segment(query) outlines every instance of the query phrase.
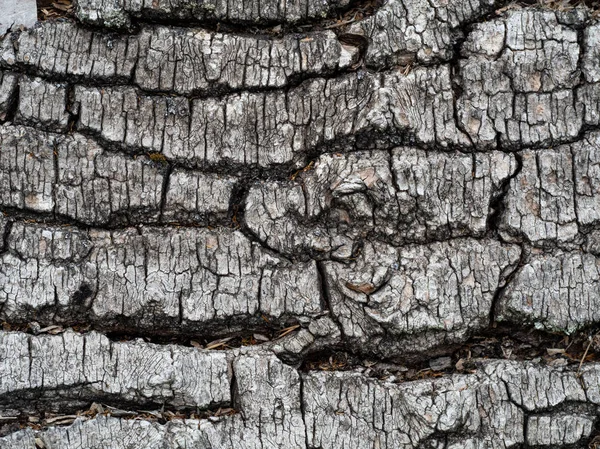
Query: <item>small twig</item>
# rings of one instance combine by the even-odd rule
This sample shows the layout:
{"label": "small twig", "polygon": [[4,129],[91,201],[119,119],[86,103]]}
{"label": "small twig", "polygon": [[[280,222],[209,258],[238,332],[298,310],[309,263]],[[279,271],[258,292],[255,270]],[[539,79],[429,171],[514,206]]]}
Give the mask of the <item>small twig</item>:
{"label": "small twig", "polygon": [[336,28],[351,24],[357,21],[356,20],[355,18],[345,21],[337,22],[337,23],[323,27],[323,29],[327,30]]}
{"label": "small twig", "polygon": [[583,355],[580,361],[577,373],[578,377],[580,375],[580,371],[584,362],[585,359],[594,340],[594,338],[600,334],[600,331],[593,336],[589,336],[589,342]]}
{"label": "small twig", "polygon": [[207,344],[205,348],[206,349],[208,350],[222,348],[227,348],[228,346],[226,343],[233,339],[233,337],[229,337],[217,340],[216,340]]}
{"label": "small twig", "polygon": [[300,328],[300,325],[293,325],[289,327],[284,329],[279,333],[278,338],[281,338],[287,335],[297,329]]}
{"label": "small twig", "polygon": [[18,420],[18,417],[16,416],[0,416],[0,423],[4,422],[5,421],[14,421]]}
{"label": "small twig", "polygon": [[45,422],[46,425],[57,424],[69,424],[73,422],[74,420],[78,418],[78,416],[76,415],[65,415],[61,416],[58,416],[46,419]]}

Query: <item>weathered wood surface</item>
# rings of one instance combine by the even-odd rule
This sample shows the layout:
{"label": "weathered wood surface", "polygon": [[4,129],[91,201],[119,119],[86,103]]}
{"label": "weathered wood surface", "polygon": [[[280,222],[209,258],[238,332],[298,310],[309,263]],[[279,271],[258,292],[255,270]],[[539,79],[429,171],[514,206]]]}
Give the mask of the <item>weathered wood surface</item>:
{"label": "weathered wood surface", "polygon": [[0,16],[0,36],[11,29],[16,29],[23,26],[29,27],[34,25],[37,20],[37,9],[36,0],[0,0],[0,10],[2,13]]}
{"label": "weathered wood surface", "polygon": [[[50,21],[0,37],[0,342],[0,449],[281,448],[325,449],[600,448],[600,338],[592,338],[600,325],[600,36],[598,13],[585,6],[517,5],[500,1],[342,0],[78,0],[74,18]],[[491,354],[479,349],[493,339],[502,350]]]}

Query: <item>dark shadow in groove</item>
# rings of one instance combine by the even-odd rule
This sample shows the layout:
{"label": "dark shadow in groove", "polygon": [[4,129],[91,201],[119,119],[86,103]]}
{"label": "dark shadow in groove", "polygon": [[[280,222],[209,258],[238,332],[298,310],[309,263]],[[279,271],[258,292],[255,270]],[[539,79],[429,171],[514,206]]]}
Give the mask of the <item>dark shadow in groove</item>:
{"label": "dark shadow in groove", "polygon": [[[207,15],[203,18],[196,17],[202,15],[201,10],[188,9],[169,14],[152,9],[144,8],[138,12],[131,12],[123,11],[131,23],[128,27],[124,24],[122,28],[114,28],[109,31],[129,34],[137,31],[145,25],[150,24],[191,28],[201,28],[206,30],[243,36],[250,36],[263,35],[267,37],[281,36],[287,34],[298,34],[316,31],[331,30],[335,32],[342,30],[350,24],[374,15],[383,5],[386,0],[351,0],[345,5],[339,5],[340,1],[333,2],[324,18],[305,18],[298,21],[274,20],[263,20],[256,21],[228,19],[218,19]],[[38,10],[38,19],[42,21],[73,17],[75,12],[74,0],[63,0],[59,2],[52,0],[37,0]],[[89,29],[106,31],[107,29],[97,25],[82,22],[81,26]]]}
{"label": "dark shadow in groove", "polygon": [[[530,327],[502,324],[499,324],[473,336],[464,343],[437,348],[429,354],[400,354],[386,358],[362,354],[347,344],[310,354],[303,359],[300,370],[304,372],[316,370],[330,371],[363,370],[368,376],[382,379],[394,376],[396,382],[401,382],[441,376],[445,374],[466,373],[476,368],[479,361],[490,359],[537,362],[543,364],[557,364],[556,360],[564,359],[564,364],[576,370],[589,342],[588,337],[595,334],[600,326],[591,327],[571,336],[540,331]],[[600,358],[600,338],[597,347],[589,351],[584,364],[594,362]],[[550,355],[547,349],[562,350],[566,352]],[[441,362],[442,357],[450,358],[442,362],[443,369],[435,369]]]}
{"label": "dark shadow in groove", "polygon": [[[50,427],[71,425],[74,418],[68,418],[74,416],[85,418],[93,418],[97,416],[111,416],[124,419],[141,419],[161,424],[165,424],[173,419],[207,419],[213,417],[225,417],[239,413],[229,403],[215,404],[208,408],[197,408],[189,407],[177,408],[160,403],[150,401],[142,403],[122,400],[116,395],[104,395],[98,394],[91,398],[84,399],[68,396],[73,394],[74,390],[68,389],[62,392],[64,396],[54,398],[31,395],[22,395],[11,393],[11,398],[4,402],[0,397],[0,438],[26,427],[32,427],[37,430],[42,430]],[[7,408],[11,410],[20,410],[19,414],[13,413],[8,415],[2,411]],[[67,418],[60,423],[61,416]]]}

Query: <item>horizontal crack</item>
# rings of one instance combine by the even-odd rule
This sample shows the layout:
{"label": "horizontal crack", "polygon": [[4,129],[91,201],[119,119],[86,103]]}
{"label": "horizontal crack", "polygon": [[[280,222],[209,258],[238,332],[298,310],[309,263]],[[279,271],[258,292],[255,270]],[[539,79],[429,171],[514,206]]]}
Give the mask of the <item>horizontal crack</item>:
{"label": "horizontal crack", "polygon": [[[170,90],[153,89],[145,88],[134,81],[134,74],[128,77],[119,75],[108,77],[97,76],[93,78],[86,75],[75,75],[55,73],[18,62],[10,65],[0,65],[7,73],[13,73],[42,79],[48,82],[73,85],[89,88],[101,88],[105,87],[116,88],[136,88],[142,95],[180,98],[192,100],[220,100],[227,97],[245,93],[252,94],[286,93],[290,90],[301,86],[307,82],[319,80],[333,80],[358,71],[377,73],[378,71],[355,66],[350,68],[333,70],[325,69],[315,74],[297,74],[289,76],[285,85],[280,87],[250,87],[232,88],[226,87],[223,83],[215,82],[209,87],[194,90],[186,94]],[[12,115],[7,114],[6,122]]]}
{"label": "horizontal crack", "polygon": [[234,415],[239,412],[228,404],[216,405],[208,409],[172,409],[164,405],[150,402],[143,404],[124,401],[117,397],[112,398],[104,397],[102,399],[91,403],[87,402],[88,407],[63,400],[27,400],[27,412],[17,410],[21,402],[21,398],[15,398],[15,402],[7,405],[14,408],[16,413],[8,414],[0,409],[0,437],[28,427],[37,430],[43,430],[51,427],[71,425],[76,419],[91,419],[101,416],[128,419],[141,420],[163,424],[173,420],[202,420],[212,418],[220,418]]}
{"label": "horizontal crack", "polygon": [[[337,30],[349,23],[356,21],[358,16],[362,20],[374,15],[385,2],[384,0],[351,0],[347,2],[338,2],[341,6],[332,7],[330,11],[318,18],[308,17],[300,20],[288,21],[283,18],[279,20],[269,20],[263,19],[253,20],[233,19],[224,17],[216,19],[209,16],[202,19],[195,18],[193,11],[187,11],[187,15],[182,16],[181,11],[178,17],[169,17],[168,13],[147,8],[139,12],[123,11],[128,17],[130,25],[110,29],[112,31],[122,33],[134,32],[144,25],[153,24],[191,28],[201,28],[217,32],[233,34],[240,36],[276,36],[329,29]],[[89,29],[106,31],[106,28],[89,22],[85,22],[81,24]],[[66,12],[60,17],[72,17],[71,12]],[[38,6],[40,1],[48,0],[38,0]]]}
{"label": "horizontal crack", "polygon": [[600,358],[600,337],[595,344],[585,355],[590,335],[595,335],[596,328],[592,327],[569,336],[540,331],[531,327],[501,324],[497,324],[482,332],[479,332],[463,343],[449,344],[435,350],[435,356],[426,355],[388,358],[359,354],[350,346],[341,343],[339,349],[331,349],[310,354],[304,358],[300,370],[305,372],[316,370],[332,371],[359,370],[366,375],[384,380],[392,380],[402,382],[457,373],[467,373],[475,369],[478,361],[490,359],[501,359],[521,361],[533,361],[554,366],[569,366],[576,369],[583,359],[583,364],[595,362]]}
{"label": "horizontal crack", "polygon": [[[92,331],[101,333],[114,343],[130,341],[140,339],[148,343],[163,345],[173,345],[185,347],[194,347],[199,349],[220,350],[238,348],[244,346],[255,346],[275,341],[301,329],[301,325],[293,319],[284,319],[277,321],[264,315],[258,315],[253,317],[249,317],[242,322],[235,324],[235,319],[227,318],[227,323],[217,320],[213,323],[214,329],[223,324],[223,332],[216,331],[209,333],[203,332],[199,329],[187,328],[183,325],[179,329],[163,327],[156,327],[147,329],[133,328],[125,322],[107,327],[97,323],[92,324],[84,322],[63,322],[56,324],[50,321],[39,321],[26,323],[10,322],[2,322],[2,328],[3,332],[21,332],[33,335],[59,335],[67,331],[72,331],[83,336]],[[231,328],[238,328],[232,332]]]}
{"label": "horizontal crack", "polygon": [[[551,365],[576,367],[583,361],[583,365],[600,359],[600,329],[598,325],[592,326],[571,335],[542,331],[530,326],[496,323],[483,331],[479,331],[463,343],[447,344],[428,354],[411,355],[407,354],[390,357],[383,357],[374,354],[367,356],[357,351],[353,344],[348,344],[343,336],[340,342],[325,350],[311,351],[301,354],[300,371],[323,370],[348,370],[373,368],[372,371],[376,377],[378,371],[400,373],[400,380],[410,380],[439,373],[467,372],[474,367],[474,360],[493,359],[502,359],[522,361],[534,361]],[[289,338],[305,326],[299,323],[275,324],[265,317],[261,317],[265,325],[221,334],[176,333],[143,331],[135,329],[124,329],[111,331],[88,324],[79,324],[72,327],[42,323],[3,323],[3,331],[8,332],[22,332],[34,335],[58,335],[70,330],[82,335],[92,331],[103,333],[111,342],[116,343],[141,339],[148,343],[214,350],[234,349],[244,346],[264,346],[269,347],[270,343],[286,337]]]}

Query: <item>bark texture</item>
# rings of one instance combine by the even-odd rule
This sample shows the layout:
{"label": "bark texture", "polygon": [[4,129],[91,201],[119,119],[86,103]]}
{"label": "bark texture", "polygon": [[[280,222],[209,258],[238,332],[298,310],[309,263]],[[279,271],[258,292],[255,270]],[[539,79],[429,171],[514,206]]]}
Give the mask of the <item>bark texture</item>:
{"label": "bark texture", "polygon": [[600,25],[597,12],[585,7],[504,4],[498,0],[390,0],[379,2],[344,0],[78,0],[74,18],[44,22],[0,36],[0,356],[0,449],[173,449],[177,448],[418,449],[596,448],[600,446],[600,142]]}

